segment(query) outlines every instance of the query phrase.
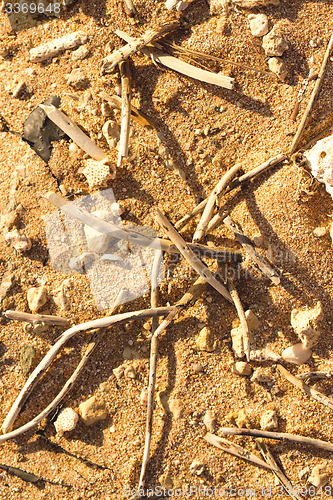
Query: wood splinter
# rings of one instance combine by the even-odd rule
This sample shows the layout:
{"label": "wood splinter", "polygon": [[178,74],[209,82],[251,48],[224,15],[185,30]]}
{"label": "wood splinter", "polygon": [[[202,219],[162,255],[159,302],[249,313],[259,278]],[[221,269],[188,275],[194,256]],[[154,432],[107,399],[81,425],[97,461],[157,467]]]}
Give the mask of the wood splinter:
{"label": "wood splinter", "polygon": [[129,63],[128,58],[126,61],[122,61],[119,65],[120,74],[121,78],[121,97],[122,101],[121,114],[121,127],[118,160],[117,166],[121,166],[123,158],[128,156],[128,146],[130,130],[131,106],[131,80]]}
{"label": "wood splinter", "polygon": [[16,321],[20,321],[30,323],[34,325],[45,324],[60,326],[64,326],[70,323],[66,318],[56,316],[46,315],[32,314],[18,311],[14,310],[7,310],[4,314],[6,318],[12,320]]}

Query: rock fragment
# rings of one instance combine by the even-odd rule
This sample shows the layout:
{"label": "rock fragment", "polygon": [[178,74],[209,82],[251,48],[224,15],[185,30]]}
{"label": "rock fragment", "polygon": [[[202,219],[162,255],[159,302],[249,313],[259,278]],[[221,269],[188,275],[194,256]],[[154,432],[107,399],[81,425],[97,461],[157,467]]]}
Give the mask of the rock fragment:
{"label": "rock fragment", "polygon": [[268,61],[268,66],[270,70],[271,71],[275,74],[276,74],[278,78],[282,81],[284,81],[287,76],[288,72],[286,65],[284,61],[278,57],[271,57]]}
{"label": "rock fragment", "polygon": [[319,325],[320,322],[323,317],[323,313],[322,304],[318,301],[316,305],[312,308],[307,306],[297,309],[293,309],[291,315],[291,324],[296,334],[297,334],[301,341],[308,350],[317,344],[322,331]]}
{"label": "rock fragment", "polygon": [[288,41],[284,38],[278,25],[275,25],[269,33],[263,37],[263,41],[262,45],[266,55],[271,57],[276,56],[281,56],[289,47]]}
{"label": "rock fragment", "polygon": [[121,364],[120,366],[114,369],[113,368],[113,373],[118,381],[119,380],[120,380],[124,374],[124,368]]}
{"label": "rock fragment", "polygon": [[77,69],[72,70],[72,72],[68,75],[66,80],[68,85],[72,87],[76,90],[81,90],[87,87],[89,81],[86,75],[81,69],[77,68]]}
{"label": "rock fragment", "polygon": [[249,24],[250,26],[251,34],[256,37],[260,37],[266,35],[268,32],[268,19],[266,15],[264,14],[249,14],[248,17]]}
{"label": "rock fragment", "polygon": [[270,431],[274,430],[278,428],[278,419],[275,411],[274,410],[270,410],[262,415],[260,421],[260,426],[262,430]]}
{"label": "rock fragment", "polygon": [[79,418],[79,416],[76,411],[69,407],[62,409],[59,414],[54,424],[57,434],[61,437],[65,432],[69,432],[75,429]]}
{"label": "rock fragment", "polygon": [[159,477],[159,482],[162,488],[166,488],[168,490],[173,488],[174,484],[172,479],[168,473],[165,473],[160,476]]}
{"label": "rock fragment", "polygon": [[87,400],[79,405],[79,412],[83,421],[85,425],[90,426],[94,424],[99,421],[105,420],[107,417],[107,411],[104,402],[97,400],[96,396],[92,396]]}
{"label": "rock fragment", "polygon": [[233,364],[232,369],[232,373],[242,376],[247,376],[251,375],[252,371],[252,368],[248,363],[240,361]]}
{"label": "rock fragment", "polygon": [[199,334],[195,342],[197,350],[202,351],[213,352],[216,348],[216,341],[213,341],[211,332],[210,331],[208,327],[204,327],[199,333]]}
{"label": "rock fragment", "polygon": [[26,377],[30,371],[34,363],[36,356],[36,351],[34,347],[32,346],[27,345],[23,345],[20,350],[20,365],[23,377]]}
{"label": "rock fragment", "polygon": [[134,367],[131,365],[124,370],[124,374],[125,378],[132,379],[132,380],[136,378],[136,373]]}
{"label": "rock fragment", "polygon": [[236,423],[237,426],[241,428],[247,428],[247,427],[250,423],[249,419],[244,409],[242,409],[238,411],[238,414],[235,419]]}
{"label": "rock fragment", "polygon": [[284,360],[297,365],[301,365],[307,362],[310,358],[312,354],[311,350],[306,348],[302,343],[298,343],[285,349],[282,353],[281,355]]}
{"label": "rock fragment", "polygon": [[64,51],[68,49],[73,49],[87,42],[87,36],[83,33],[78,31],[65,36],[51,41],[47,43],[40,46],[34,48],[30,50],[30,61],[35,62],[40,62],[53,57]]}
{"label": "rock fragment", "polygon": [[33,287],[28,290],[27,294],[27,298],[29,307],[33,314],[34,313],[35,313],[44,306],[46,302],[48,297],[47,292],[47,290],[45,286],[40,286],[42,287]]}
{"label": "rock fragment", "polygon": [[317,237],[320,238],[325,236],[328,231],[328,228],[324,226],[318,226],[313,230],[313,234]]}
{"label": "rock fragment", "polygon": [[[112,239],[112,236],[109,234],[100,233],[93,228],[89,226],[85,225],[84,230],[89,251],[99,254],[106,252],[109,246]],[[92,212],[92,216],[93,215],[105,221],[111,221],[112,217],[109,211],[103,210],[99,210]]]}
{"label": "rock fragment", "polygon": [[5,274],[1,282],[0,287],[0,304],[6,296],[10,289],[14,283],[14,274],[9,272]]}
{"label": "rock fragment", "polygon": [[320,182],[324,183],[327,191],[333,199],[333,134],[320,140],[308,151],[304,153],[308,167],[309,167],[313,176]]}
{"label": "rock fragment", "polygon": [[102,130],[102,132],[110,148],[116,148],[118,142],[120,138],[120,128],[118,124],[115,120],[109,120],[103,125]]}
{"label": "rock fragment", "polygon": [[324,464],[321,464],[314,467],[308,479],[308,482],[314,486],[318,488],[325,486],[329,481],[332,474],[333,473],[328,470],[328,466]]}
{"label": "rock fragment", "polygon": [[86,168],[82,172],[86,178],[90,189],[101,188],[107,187],[107,182],[110,180],[115,178],[116,169],[115,164],[108,158],[103,159],[105,160],[99,161],[88,158]]}
{"label": "rock fragment", "polygon": [[20,232],[16,229],[14,229],[6,234],[5,239],[5,241],[13,246],[17,251],[21,252],[25,252],[31,249],[32,244],[30,238],[21,232]]}
{"label": "rock fragment", "polygon": [[254,371],[252,376],[250,380],[252,382],[268,384],[272,384],[274,383],[274,379],[272,376],[271,369],[269,368],[259,367]]}
{"label": "rock fragment", "polygon": [[190,468],[190,472],[193,474],[197,474],[195,475],[200,476],[204,471],[206,463],[203,461],[196,459],[191,463]]}
{"label": "rock fragment", "polygon": [[261,322],[253,312],[250,308],[249,310],[245,311],[245,314],[249,330],[254,330],[258,329],[261,325]]}
{"label": "rock fragment", "polygon": [[204,416],[203,422],[205,425],[209,433],[210,432],[215,432],[217,425],[217,421],[213,411],[211,410],[207,410]]}
{"label": "rock fragment", "polygon": [[148,402],[148,391],[145,389],[143,389],[140,394],[140,404],[144,406],[147,406]]}
{"label": "rock fragment", "polygon": [[90,51],[90,49],[85,45],[81,45],[79,48],[72,52],[72,60],[76,61],[85,59],[88,55]]}

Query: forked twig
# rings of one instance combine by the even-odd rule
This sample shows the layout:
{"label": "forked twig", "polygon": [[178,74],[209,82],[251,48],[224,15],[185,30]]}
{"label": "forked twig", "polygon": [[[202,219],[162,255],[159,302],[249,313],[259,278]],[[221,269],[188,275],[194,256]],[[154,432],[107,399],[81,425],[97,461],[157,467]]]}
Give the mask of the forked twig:
{"label": "forked twig", "polygon": [[323,449],[327,451],[333,452],[333,443],[328,442],[303,436],[296,435],[287,433],[266,431],[254,429],[241,428],[237,428],[231,427],[232,428],[223,427],[219,429],[225,435],[241,435],[248,436],[265,438],[270,439],[281,441],[288,441],[296,443],[303,445],[307,445],[314,446],[318,448]]}
{"label": "forked twig", "polygon": [[223,219],[224,224],[233,232],[236,238],[259,268],[266,276],[270,278],[272,282],[276,285],[280,283],[280,279],[276,270],[268,261],[257,252],[253,243],[244,233],[241,227],[232,220],[230,216],[228,216]]}
{"label": "forked twig", "polygon": [[227,279],[227,283],[228,289],[232,298],[239,317],[242,329],[242,334],[243,346],[244,352],[248,361],[250,361],[250,346],[249,331],[247,322],[244,310],[237,291],[231,278],[228,275]]}
{"label": "forked twig", "polygon": [[309,101],[295,135],[290,149],[290,155],[296,152],[304,130],[317,98],[321,89],[326,70],[326,67],[331,53],[333,48],[333,32],[332,34],[326,50],[322,64],[320,69],[319,74],[310,97]]}
{"label": "forked twig", "polygon": [[7,310],[4,314],[6,318],[12,320],[16,321],[20,321],[30,323],[34,325],[43,324],[41,323],[59,326],[66,326],[71,322],[65,318],[57,316],[47,315],[32,314],[18,311],[14,310]]}
{"label": "forked twig", "polygon": [[231,180],[235,177],[236,173],[242,168],[242,164],[236,164],[230,169],[226,172],[218,183],[213,190],[208,199],[202,215],[196,230],[193,237],[193,242],[196,242],[206,235],[207,227],[212,217],[217,198],[226,188]]}
{"label": "forked twig", "polygon": [[158,208],[157,213],[156,220],[166,234],[179,250],[180,252],[194,270],[212,286],[225,298],[230,302],[233,302],[229,292],[224,285],[223,285],[217,280],[209,269],[196,255],[176,230]]}
{"label": "forked twig", "polygon": [[[62,347],[76,334],[85,331],[93,329],[108,327],[115,324],[137,319],[158,316],[167,316],[175,307],[160,307],[162,308],[149,309],[119,314],[98,319],[74,326],[64,332],[33,371],[16,399],[3,424],[2,429],[5,434],[0,437],[0,443],[17,436],[29,430],[39,423],[58,404],[57,398],[63,399],[63,391],[67,392],[68,381],[52,403],[41,413],[31,421],[20,428],[10,432],[14,422],[24,403],[31,393],[37,383],[58,354]],[[57,402],[54,407],[55,399]]]}
{"label": "forked twig", "polygon": [[128,58],[126,61],[122,61],[119,65],[120,74],[121,78],[121,97],[122,101],[121,114],[121,127],[118,160],[117,166],[121,166],[122,162],[122,158],[128,156],[128,146],[130,130],[131,104],[131,81],[129,61]]}
{"label": "forked twig", "polygon": [[333,403],[332,399],[328,397],[316,390],[309,386],[304,382],[293,375],[281,365],[278,364],[277,367],[283,377],[290,382],[296,387],[300,389],[308,395],[320,403],[332,409],[333,409]]}

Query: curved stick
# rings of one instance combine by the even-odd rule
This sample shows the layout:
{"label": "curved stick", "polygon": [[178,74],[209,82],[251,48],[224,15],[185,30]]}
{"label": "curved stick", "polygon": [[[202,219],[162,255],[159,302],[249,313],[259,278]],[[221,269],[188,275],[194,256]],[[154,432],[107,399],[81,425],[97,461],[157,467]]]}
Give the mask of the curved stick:
{"label": "curved stick", "polygon": [[[160,307],[162,308],[148,309],[115,315],[90,321],[73,327],[64,332],[31,374],[15,401],[2,426],[2,431],[5,433],[4,436],[0,436],[0,443],[29,430],[31,427],[26,428],[27,424],[19,429],[26,429],[18,434],[14,434],[19,431],[9,432],[12,428],[14,422],[23,405],[31,393],[36,384],[55,358],[60,350],[75,334],[92,329],[107,327],[118,323],[130,320],[158,316],[164,316],[170,313],[175,307]],[[33,420],[32,428],[43,419],[46,415],[38,419],[41,414]]]}

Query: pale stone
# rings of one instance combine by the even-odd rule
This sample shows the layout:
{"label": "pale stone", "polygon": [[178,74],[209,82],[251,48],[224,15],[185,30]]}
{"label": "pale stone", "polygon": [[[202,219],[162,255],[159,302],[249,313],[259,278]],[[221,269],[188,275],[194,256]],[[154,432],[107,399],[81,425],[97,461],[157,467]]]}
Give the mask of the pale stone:
{"label": "pale stone", "polygon": [[288,41],[284,38],[278,25],[275,25],[273,29],[269,33],[263,37],[263,41],[262,45],[266,55],[269,56],[281,56],[289,47]]}
{"label": "pale stone", "polygon": [[79,48],[72,52],[72,60],[76,61],[78,60],[82,60],[87,57],[90,51],[89,47],[85,46],[87,45],[83,45],[79,47]]}
{"label": "pale stone", "polygon": [[201,373],[203,370],[203,366],[199,363],[193,363],[192,366],[192,370],[196,373]]}
{"label": "pale stone", "polygon": [[271,349],[269,345],[268,345],[263,348],[264,349],[252,350],[250,352],[250,360],[253,361],[259,362],[270,361],[277,362],[281,360],[281,356],[277,354]]}
{"label": "pale stone", "polygon": [[208,431],[213,433],[216,430],[217,422],[216,418],[212,410],[207,410],[204,416],[203,422],[205,425]]}
{"label": "pale stone", "polygon": [[242,358],[244,356],[243,335],[242,327],[241,326],[237,328],[233,328],[230,333],[231,333],[232,344],[232,348],[236,357]]}
{"label": "pale stone", "polygon": [[133,366],[131,365],[124,370],[124,374],[125,378],[131,379],[135,379],[136,377],[136,373]]}
{"label": "pale stone", "polygon": [[308,480],[309,483],[318,488],[325,486],[329,481],[332,474],[328,469],[328,466],[325,464],[322,464],[315,466],[312,470]]}
{"label": "pale stone", "polygon": [[311,350],[306,348],[302,343],[298,343],[285,349],[282,353],[281,355],[284,360],[297,365],[301,365],[307,362],[310,358],[312,354]]}
{"label": "pale stone", "polygon": [[90,189],[100,188],[107,187],[107,182],[110,180],[115,178],[116,168],[115,164],[107,157],[103,160],[99,161],[92,159],[88,159],[86,162],[86,166],[82,173],[86,178]]}
{"label": "pale stone", "polygon": [[251,378],[251,382],[262,383],[271,384],[274,382],[274,378],[272,377],[271,370],[272,369],[268,368],[258,367],[253,373]]}
{"label": "pale stone", "polygon": [[247,428],[247,427],[250,423],[249,419],[244,409],[242,409],[238,411],[238,414],[235,420],[236,421],[236,425],[241,428]]}
{"label": "pale stone", "polygon": [[252,368],[248,363],[240,361],[233,364],[232,369],[232,373],[237,374],[235,375],[246,376],[251,375],[252,371]]}
{"label": "pale stone", "polygon": [[[99,232],[93,228],[85,224],[84,228],[88,249],[92,252],[100,254],[104,253],[108,248],[113,237],[109,234],[104,234]],[[105,210],[99,210],[92,212],[92,216],[93,215],[105,221],[109,219],[111,214]]]}
{"label": "pale stone", "polygon": [[195,342],[197,350],[211,352],[215,350],[216,346],[216,341],[213,341],[211,333],[209,329],[210,328],[204,327],[200,332]]}
{"label": "pale stone", "polygon": [[77,424],[79,417],[76,411],[71,408],[67,407],[62,409],[59,414],[54,424],[56,431],[59,436],[62,436],[64,432],[68,432],[74,430]]}
{"label": "pale stone", "polygon": [[249,310],[245,311],[245,315],[247,323],[249,330],[254,330],[258,329],[261,325],[261,323],[259,319],[257,317],[252,311],[250,308]]}
{"label": "pale stone", "polygon": [[118,381],[119,380],[121,379],[121,378],[124,374],[124,368],[121,364],[120,366],[114,369],[113,368],[113,373]]}
{"label": "pale stone", "polygon": [[102,132],[110,148],[115,148],[120,138],[120,128],[117,122],[113,120],[109,120],[103,125],[102,130]]}
{"label": "pale stone", "polygon": [[72,70],[72,72],[68,75],[66,80],[68,85],[72,87],[76,90],[80,90],[86,87],[88,83],[88,80],[86,75],[81,69],[77,68],[77,69]]}
{"label": "pale stone", "polygon": [[278,419],[275,411],[274,410],[270,410],[262,415],[260,421],[260,426],[262,430],[270,431],[278,428]]}
{"label": "pale stone", "polygon": [[144,406],[147,406],[148,402],[148,391],[145,389],[143,389],[140,394],[140,404]]}
{"label": "pale stone", "polygon": [[98,401],[96,397],[92,396],[87,400],[79,405],[79,412],[84,423],[88,426],[92,425],[99,421],[105,420],[107,416],[107,412],[104,401]]}
{"label": "pale stone", "polygon": [[291,324],[295,332],[298,336],[306,348],[309,349],[316,345],[318,343],[319,337],[322,332],[319,324],[323,317],[323,313],[322,304],[318,301],[316,305],[312,308],[306,306],[298,309],[293,309],[291,315]]}
{"label": "pale stone", "polygon": [[270,70],[271,71],[275,74],[276,74],[278,78],[282,81],[284,81],[287,76],[288,73],[287,68],[283,60],[278,57],[271,57],[268,61],[268,66]]}
{"label": "pale stone", "polygon": [[328,231],[328,228],[324,226],[318,226],[313,230],[313,234],[317,237],[320,238],[324,236],[325,236]]}
{"label": "pale stone", "polygon": [[190,472],[193,474],[200,475],[204,472],[205,464],[206,466],[205,462],[197,459],[196,459],[191,463],[190,468]]}
{"label": "pale stone", "polygon": [[47,300],[47,290],[45,286],[40,286],[42,287],[34,287],[30,288],[27,292],[27,298],[29,307],[32,312],[35,313],[41,308],[43,307]]}
{"label": "pale stone", "polygon": [[324,183],[327,191],[333,199],[333,134],[327,137],[318,141],[310,150],[305,152],[304,156],[313,176],[320,182]]}
{"label": "pale stone", "polygon": [[82,44],[86,43],[88,38],[86,34],[78,31],[79,32],[74,32],[57,39],[52,40],[45,44],[34,48],[30,50],[30,61],[35,62],[40,62],[49,58],[51,58],[57,55],[61,52],[68,49],[73,49],[77,47]]}
{"label": "pale stone", "polygon": [[30,238],[16,229],[14,229],[6,234],[5,239],[6,242],[10,244],[17,250],[21,252],[24,252],[30,250],[32,245],[31,242]]}
{"label": "pale stone", "polygon": [[268,32],[268,19],[266,15],[264,14],[249,14],[248,17],[251,33],[252,35],[256,37],[260,37],[266,35]]}

